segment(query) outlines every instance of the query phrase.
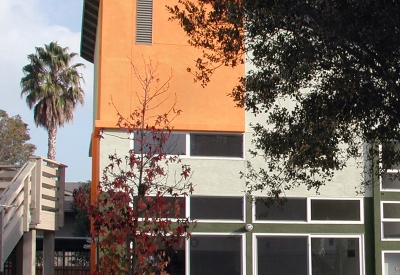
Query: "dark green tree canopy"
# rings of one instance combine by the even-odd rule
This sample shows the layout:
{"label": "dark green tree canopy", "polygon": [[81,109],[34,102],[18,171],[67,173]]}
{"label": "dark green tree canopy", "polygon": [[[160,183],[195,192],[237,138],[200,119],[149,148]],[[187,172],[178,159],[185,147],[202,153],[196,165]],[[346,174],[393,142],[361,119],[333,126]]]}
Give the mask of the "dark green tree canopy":
{"label": "dark green tree canopy", "polygon": [[30,140],[29,130],[27,124],[24,123],[19,115],[9,117],[6,111],[0,109],[0,164],[13,165],[21,165],[25,163],[34,152],[36,150],[36,146],[27,142]]}
{"label": "dark green tree canopy", "polygon": [[[178,20],[189,37],[191,45],[203,49],[203,56],[196,61],[195,79],[205,84],[209,81],[213,71],[220,65],[235,66],[246,60],[247,74],[233,90],[231,95],[238,104],[257,115],[264,114],[266,118],[262,123],[254,124],[254,145],[265,158],[266,166],[260,170],[249,172],[248,179],[259,183],[249,185],[249,191],[261,189],[273,190],[271,194],[279,194],[283,189],[303,184],[316,188],[330,180],[335,171],[342,169],[350,158],[360,157],[364,144],[400,140],[400,85],[399,81],[400,67],[400,2],[393,0],[343,0],[339,1],[331,0],[202,0],[194,1],[180,0],[177,6],[169,8],[173,19]],[[392,152],[387,164],[392,167],[398,160],[398,154]],[[367,156],[372,157],[372,149]]]}

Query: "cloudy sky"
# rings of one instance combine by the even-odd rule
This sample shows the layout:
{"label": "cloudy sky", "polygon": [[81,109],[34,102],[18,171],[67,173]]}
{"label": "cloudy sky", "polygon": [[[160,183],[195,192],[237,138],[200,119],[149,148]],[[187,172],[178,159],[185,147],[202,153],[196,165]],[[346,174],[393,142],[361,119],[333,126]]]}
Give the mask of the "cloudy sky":
{"label": "cloudy sky", "polygon": [[[63,47],[69,47],[70,51],[80,53],[80,38],[82,18],[83,0],[0,0],[0,108],[6,111],[10,116],[18,114],[22,116],[23,121],[29,125],[31,138],[31,142],[37,146],[36,155],[46,157],[47,153],[47,132],[42,128],[36,128],[33,119],[33,113],[27,106],[25,101],[20,95],[20,80],[23,75],[22,67],[28,63],[27,55],[35,51],[35,46],[42,46],[56,40]],[[56,160],[67,165],[67,181],[88,181],[91,177],[91,160],[88,156],[91,131],[92,127],[92,109],[93,65],[80,58],[74,59],[74,63],[81,62],[86,65],[86,69],[81,70],[86,82],[84,86],[85,94],[85,103],[83,107],[79,106],[74,115],[74,122],[58,130]]]}

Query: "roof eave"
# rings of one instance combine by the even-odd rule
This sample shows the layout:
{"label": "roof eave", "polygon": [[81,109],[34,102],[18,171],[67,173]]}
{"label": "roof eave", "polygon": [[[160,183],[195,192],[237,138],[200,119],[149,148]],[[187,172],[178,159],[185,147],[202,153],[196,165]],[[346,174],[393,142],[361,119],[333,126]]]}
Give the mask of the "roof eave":
{"label": "roof eave", "polygon": [[99,0],[84,0],[83,9],[82,27],[81,38],[81,57],[90,62],[94,64],[94,56],[96,40],[97,27],[99,7]]}

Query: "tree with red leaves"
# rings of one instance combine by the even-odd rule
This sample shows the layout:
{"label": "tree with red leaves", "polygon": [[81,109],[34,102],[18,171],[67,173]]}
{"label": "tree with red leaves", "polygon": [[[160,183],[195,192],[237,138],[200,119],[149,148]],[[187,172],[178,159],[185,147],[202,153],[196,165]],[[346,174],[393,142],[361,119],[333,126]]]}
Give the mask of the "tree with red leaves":
{"label": "tree with red leaves", "polygon": [[[162,115],[153,116],[148,113],[155,106],[159,107],[170,94],[168,90],[168,83],[171,77],[157,88],[151,88],[159,84],[156,67],[150,62],[145,65],[145,72],[141,75],[136,66],[132,65],[135,76],[143,88],[143,96],[136,95],[140,106],[127,118],[118,113],[118,126],[125,131],[135,145],[124,158],[114,154],[109,156],[110,164],[104,168],[101,181],[98,185],[98,197],[90,200],[84,190],[78,190],[75,195],[75,204],[88,213],[92,221],[92,239],[97,240],[98,260],[95,274],[173,274],[173,268],[171,264],[178,246],[182,246],[185,239],[190,237],[189,229],[196,224],[181,214],[184,207],[184,197],[194,191],[190,179],[191,170],[189,166],[181,163],[179,155],[167,155],[168,150],[167,145],[171,144],[171,121],[181,112],[175,109],[175,105]],[[100,137],[104,137],[108,134],[104,132]],[[173,176],[169,177],[172,172]]]}

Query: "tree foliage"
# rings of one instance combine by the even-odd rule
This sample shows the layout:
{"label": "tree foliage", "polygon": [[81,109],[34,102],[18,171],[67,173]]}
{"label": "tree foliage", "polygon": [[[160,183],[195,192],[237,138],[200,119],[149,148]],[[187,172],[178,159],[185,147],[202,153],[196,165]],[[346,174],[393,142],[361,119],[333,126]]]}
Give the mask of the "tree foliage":
{"label": "tree foliage", "polygon": [[36,126],[45,128],[48,132],[48,158],[55,160],[55,153],[57,127],[61,127],[65,124],[73,120],[73,112],[78,104],[84,104],[84,92],[80,84],[84,80],[78,69],[85,66],[81,63],[71,64],[77,53],[68,53],[68,47],[62,48],[56,41],[42,47],[36,47],[36,52],[27,56],[30,63],[23,67],[24,77],[22,77],[20,82],[22,90],[21,96],[26,96],[26,102],[29,108],[34,110],[34,119]]}
{"label": "tree foliage", "polygon": [[75,201],[75,197],[86,198],[87,201],[84,203],[88,204],[90,203],[91,185],[91,180],[86,182],[81,182],[79,188],[74,190],[73,194],[74,200],[72,206],[72,210],[76,213],[74,230],[71,236],[80,237],[90,237],[90,220],[87,212],[83,211],[80,207],[80,205],[76,204],[79,200],[79,198]]}
{"label": "tree foliage", "polygon": [[[247,174],[249,191],[266,190],[273,196],[279,195],[285,190],[301,184],[317,189],[331,179],[336,171],[343,169],[349,159],[361,157],[364,144],[386,143],[384,147],[389,151],[386,168],[398,163],[399,155],[393,151],[393,144],[387,141],[400,140],[400,84],[399,80],[400,66],[400,16],[400,2],[391,0],[366,1],[362,0],[331,1],[323,0],[261,0],[180,0],[178,5],[169,8],[172,20],[178,20],[188,36],[190,44],[203,50],[203,56],[196,61],[195,79],[206,85],[215,69],[221,65],[234,67],[246,61],[247,73],[233,90],[231,95],[237,103],[256,115],[265,117],[264,121],[252,125],[254,132],[255,155],[263,155],[266,165],[259,170],[250,167]],[[369,160],[376,152],[373,145],[367,154]]]}
{"label": "tree foliage", "polygon": [[28,142],[30,139],[28,125],[22,121],[21,117],[17,115],[9,117],[6,111],[0,109],[0,164],[13,165],[21,165],[28,161],[29,157],[33,155],[34,151],[36,150],[36,146]]}
{"label": "tree foliage", "polygon": [[[118,113],[119,119],[117,125],[123,130],[127,132],[127,138],[135,144],[135,148],[130,150],[127,156],[123,157],[115,154],[109,156],[110,163],[104,168],[101,180],[98,185],[98,197],[88,200],[87,193],[82,187],[77,191],[75,197],[75,204],[80,205],[81,210],[89,214],[93,224],[92,237],[98,239],[99,259],[96,274],[170,274],[174,267],[171,263],[176,256],[176,247],[184,245],[183,240],[190,236],[190,229],[193,225],[189,219],[181,216],[181,212],[184,208],[184,197],[193,191],[190,175],[191,171],[190,167],[182,163],[179,156],[171,156],[166,154],[166,145],[171,133],[171,120],[181,112],[173,107],[161,115],[152,115],[148,112],[159,107],[169,97],[168,86],[168,81],[161,83],[157,75],[157,67],[150,63],[145,64],[145,73],[140,74],[137,68],[133,65],[133,71],[143,90],[143,94],[137,93],[138,108],[127,118]],[[107,138],[108,132],[103,132],[99,138]]]}

